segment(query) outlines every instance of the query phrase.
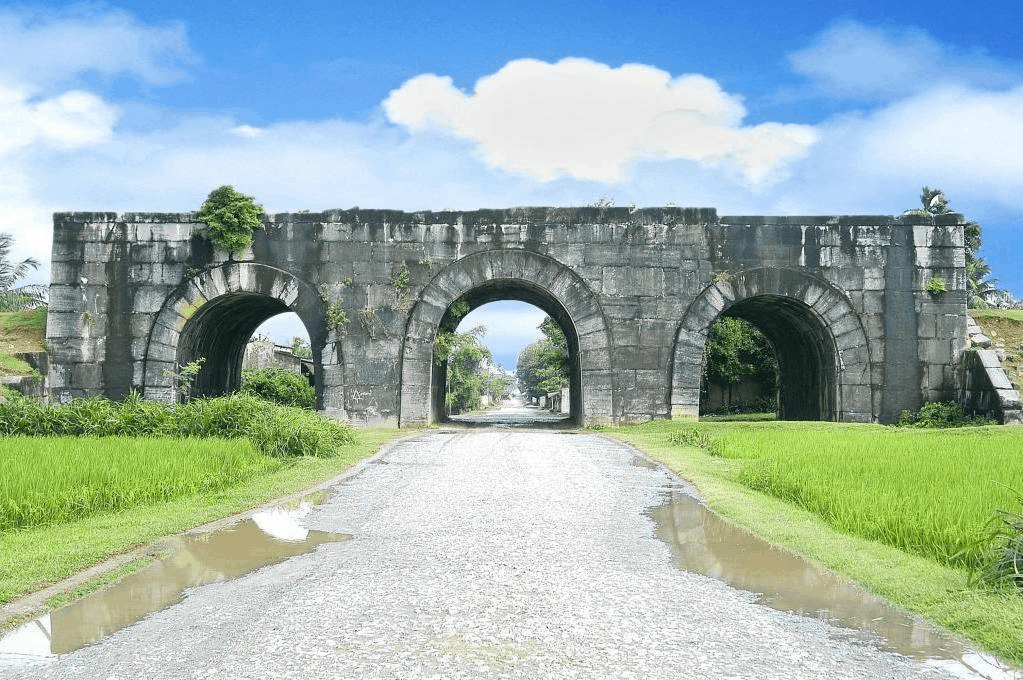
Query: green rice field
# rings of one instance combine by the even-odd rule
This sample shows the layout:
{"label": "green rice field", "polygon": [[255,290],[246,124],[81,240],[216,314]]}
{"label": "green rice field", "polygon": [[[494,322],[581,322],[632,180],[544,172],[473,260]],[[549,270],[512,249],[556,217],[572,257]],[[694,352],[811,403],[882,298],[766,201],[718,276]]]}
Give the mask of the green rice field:
{"label": "green rice field", "polygon": [[883,543],[948,564],[978,565],[989,546],[983,539],[997,511],[1018,508],[1018,493],[1023,493],[1023,429],[996,427],[926,430],[874,427],[785,428],[736,424],[711,436],[710,451],[715,456],[743,461],[735,480],[747,487],[785,500],[816,514],[838,530]]}
{"label": "green rice field", "polygon": [[0,445],[0,531],[27,528],[77,520],[99,513],[148,505],[221,489],[262,473],[270,472],[284,465],[283,460],[258,453],[248,440],[96,437],[1,437]]}
{"label": "green rice field", "polygon": [[698,422],[658,421],[612,430],[609,435],[627,441],[694,484],[706,505],[730,521],[861,584],[869,590],[968,639],[972,645],[1023,668],[1023,591],[1003,579],[991,579],[994,554],[984,555],[991,548],[1009,549],[1006,539],[1014,530],[999,512],[1023,513],[1022,501],[1008,486],[1023,493],[1023,427],[898,428],[869,424],[810,422],[723,422],[704,420]]}

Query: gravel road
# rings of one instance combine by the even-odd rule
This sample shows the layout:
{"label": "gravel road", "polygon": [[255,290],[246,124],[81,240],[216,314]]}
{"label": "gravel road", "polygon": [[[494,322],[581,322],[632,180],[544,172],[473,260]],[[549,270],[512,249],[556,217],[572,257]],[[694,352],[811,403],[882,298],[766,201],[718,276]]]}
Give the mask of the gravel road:
{"label": "gravel road", "polygon": [[401,442],[337,486],[334,495],[302,520],[309,528],[353,534],[353,540],[321,545],[314,551],[232,581],[192,589],[184,600],[94,644],[40,666],[3,671],[15,678],[756,678],[937,678],[962,676],[855,641],[853,632],[807,617],[780,612],[754,603],[755,595],[676,567],[668,546],[656,537],[650,511],[684,483],[661,468],[638,464],[630,448],[595,434],[494,429],[433,430]]}

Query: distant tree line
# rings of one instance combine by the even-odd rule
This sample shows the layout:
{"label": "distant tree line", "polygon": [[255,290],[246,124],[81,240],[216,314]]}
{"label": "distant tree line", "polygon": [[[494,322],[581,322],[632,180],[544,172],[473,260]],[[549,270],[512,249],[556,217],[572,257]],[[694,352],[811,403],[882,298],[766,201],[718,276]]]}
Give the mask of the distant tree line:
{"label": "distant tree line", "polygon": [[538,327],[542,335],[540,339],[525,346],[519,354],[516,367],[516,377],[519,390],[525,396],[531,399],[542,398],[548,393],[559,391],[569,384],[569,372],[570,368],[567,341],[564,333],[560,327],[551,317],[547,316]]}
{"label": "distant tree line", "polygon": [[447,362],[447,383],[445,397],[445,404],[453,414],[482,409],[485,396],[490,398],[491,403],[499,402],[507,393],[511,382],[504,374],[503,370],[493,362],[492,352],[481,342],[486,332],[486,326],[478,325],[467,332],[439,331],[434,346],[435,363]]}

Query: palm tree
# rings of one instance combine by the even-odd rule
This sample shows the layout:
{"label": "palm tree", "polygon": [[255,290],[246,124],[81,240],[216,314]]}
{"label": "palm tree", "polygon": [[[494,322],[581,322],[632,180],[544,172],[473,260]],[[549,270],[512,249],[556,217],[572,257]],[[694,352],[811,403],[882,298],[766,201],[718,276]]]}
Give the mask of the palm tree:
{"label": "palm tree", "polygon": [[19,286],[15,285],[27,276],[30,272],[38,269],[40,265],[38,261],[30,257],[18,263],[11,263],[8,259],[13,239],[12,235],[5,233],[0,233],[0,311],[7,312],[27,309],[46,304],[47,300],[47,286],[33,284]]}
{"label": "palm tree", "polygon": [[966,263],[968,302],[968,308],[983,309],[988,307],[992,298],[1000,296],[1004,292],[994,286],[999,280],[990,278],[991,268],[982,258],[979,257]]}

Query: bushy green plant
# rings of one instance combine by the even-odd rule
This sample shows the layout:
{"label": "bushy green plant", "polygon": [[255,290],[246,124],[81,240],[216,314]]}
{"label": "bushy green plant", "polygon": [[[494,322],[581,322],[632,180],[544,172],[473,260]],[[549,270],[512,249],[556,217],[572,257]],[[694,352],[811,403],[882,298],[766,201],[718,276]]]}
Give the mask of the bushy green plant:
{"label": "bushy green plant", "polygon": [[195,232],[209,238],[215,249],[236,252],[243,251],[252,244],[252,232],[261,226],[262,206],[255,203],[253,197],[242,194],[229,185],[224,185],[211,192],[196,216],[197,221],[205,223],[206,227]]}
{"label": "bushy green plant", "polygon": [[338,300],[328,306],[326,313],[327,324],[339,331],[343,329],[347,324],[349,320],[342,301]]}
{"label": "bushy green plant", "polygon": [[278,366],[262,369],[247,369],[242,371],[241,392],[255,395],[282,405],[295,407],[311,410],[315,410],[315,390],[302,375]]}
{"label": "bushy green plant", "polygon": [[988,419],[978,416],[967,416],[958,403],[951,401],[947,402],[930,402],[923,405],[915,414],[907,410],[901,412],[898,420],[895,424],[900,427],[943,428],[971,426],[980,426],[996,424],[994,420]]}
{"label": "bushy green plant", "polygon": [[307,410],[285,406],[248,394],[236,394],[223,397],[196,399],[184,404],[172,406],[143,401],[134,395],[119,403],[102,397],[75,400],[65,405],[51,405],[23,397],[16,397],[0,405],[0,436],[85,436],[102,437],[126,434],[138,437],[249,439],[257,450],[268,455],[329,457],[337,454],[340,447],[354,443],[355,435],[351,426],[325,418]]}
{"label": "bushy green plant", "polygon": [[451,331],[439,331],[435,339],[434,348],[434,360],[437,365],[447,361],[447,388],[445,396],[445,404],[455,413],[482,409],[482,398],[484,394],[491,394],[496,400],[500,398],[507,383],[496,384],[489,375],[489,367],[493,358],[491,352],[482,341],[486,331],[485,326],[480,325],[473,328],[468,333],[459,333]]}
{"label": "bushy green plant", "polygon": [[466,299],[459,299],[450,306],[449,313],[453,320],[457,321],[461,319],[469,313],[469,305]]}
{"label": "bushy green plant", "polygon": [[277,406],[272,412],[268,411],[261,412],[250,424],[246,436],[256,449],[269,456],[276,457],[327,456],[334,455],[342,448],[354,443],[354,433],[351,428],[338,422],[324,418],[295,407]]}
{"label": "bushy green plant", "polygon": [[[704,369],[702,390],[706,391],[709,384],[713,383],[723,390],[726,397],[722,410],[726,413],[742,411],[777,411],[777,405],[774,399],[779,382],[779,368],[773,348],[767,338],[752,324],[742,319],[724,316],[717,319],[712,326],[704,350]],[[752,402],[732,404],[732,388],[745,380],[751,380],[759,386],[759,397]]]}
{"label": "bushy green plant", "polygon": [[943,278],[935,274],[929,279],[925,285],[925,290],[930,293],[935,294],[943,293],[947,291],[947,287]]}
{"label": "bushy green plant", "polygon": [[408,287],[410,279],[410,270],[406,264],[402,264],[397,273],[392,278],[392,284],[396,291],[401,291]]}

